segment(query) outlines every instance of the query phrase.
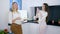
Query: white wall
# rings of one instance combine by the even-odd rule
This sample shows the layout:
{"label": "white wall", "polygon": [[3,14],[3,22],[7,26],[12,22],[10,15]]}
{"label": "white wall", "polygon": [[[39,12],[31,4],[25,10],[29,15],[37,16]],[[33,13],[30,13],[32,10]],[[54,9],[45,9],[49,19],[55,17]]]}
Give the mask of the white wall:
{"label": "white wall", "polygon": [[9,0],[0,0],[0,29],[3,29],[8,28],[8,17],[9,5]]}
{"label": "white wall", "polygon": [[33,15],[33,12],[30,10],[33,9],[29,7],[41,6],[42,6],[43,3],[46,3],[51,6],[54,5],[60,5],[60,0],[22,0],[22,9],[29,11],[28,12],[28,18],[31,19]]}
{"label": "white wall", "polygon": [[38,6],[42,6],[43,3],[48,3],[48,5],[60,5],[60,0],[22,0],[22,9],[26,9],[30,7]]}

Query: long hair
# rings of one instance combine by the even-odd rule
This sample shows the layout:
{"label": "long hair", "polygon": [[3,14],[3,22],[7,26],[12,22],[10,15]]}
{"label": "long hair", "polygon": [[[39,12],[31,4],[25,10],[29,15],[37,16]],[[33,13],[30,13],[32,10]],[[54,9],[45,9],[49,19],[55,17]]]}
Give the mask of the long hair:
{"label": "long hair", "polygon": [[48,13],[49,9],[48,4],[47,3],[43,3],[44,6],[45,4],[45,11],[47,11]]}
{"label": "long hair", "polygon": [[[16,2],[13,2],[12,5],[14,5],[16,3],[18,5]],[[11,10],[13,13],[13,6]],[[18,10],[18,9],[19,8],[15,9]]]}
{"label": "long hair", "polygon": [[[49,16],[49,7],[47,3],[43,3],[44,6],[45,4],[45,10],[48,14]],[[46,18],[46,22],[48,22],[48,15]]]}

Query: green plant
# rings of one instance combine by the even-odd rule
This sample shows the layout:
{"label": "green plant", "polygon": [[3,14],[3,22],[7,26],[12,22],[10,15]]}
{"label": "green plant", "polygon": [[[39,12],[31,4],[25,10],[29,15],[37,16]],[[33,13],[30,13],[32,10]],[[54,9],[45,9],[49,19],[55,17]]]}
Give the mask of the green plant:
{"label": "green plant", "polygon": [[0,30],[0,34],[8,34],[3,31],[5,30]]}
{"label": "green plant", "polygon": [[4,31],[2,30],[0,30],[0,34],[4,34]]}

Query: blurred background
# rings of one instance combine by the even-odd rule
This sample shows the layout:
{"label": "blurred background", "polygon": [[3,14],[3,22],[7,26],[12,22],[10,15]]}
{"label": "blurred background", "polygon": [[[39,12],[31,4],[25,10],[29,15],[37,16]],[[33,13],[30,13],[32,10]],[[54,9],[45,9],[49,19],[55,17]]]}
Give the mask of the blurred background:
{"label": "blurred background", "polygon": [[[20,3],[18,3],[19,5],[19,10],[23,9],[21,10],[27,10],[27,16],[28,20],[33,20],[33,17],[35,14],[36,9],[35,11],[36,7],[39,7],[40,8],[40,10],[43,3],[47,3],[49,5],[50,13],[49,11],[48,23],[47,22],[48,25],[47,30],[47,34],[60,34],[60,0],[20,0],[16,1],[16,0],[15,1]],[[0,30],[8,29],[9,30],[8,24],[9,22],[8,17],[9,17],[8,13],[10,8],[11,8],[10,1],[11,1],[12,4],[12,0],[4,0],[0,0]],[[28,22],[30,23],[26,23],[22,25],[23,30],[23,34],[39,34],[39,24],[35,23]],[[13,0],[13,1],[14,1],[15,0]]]}

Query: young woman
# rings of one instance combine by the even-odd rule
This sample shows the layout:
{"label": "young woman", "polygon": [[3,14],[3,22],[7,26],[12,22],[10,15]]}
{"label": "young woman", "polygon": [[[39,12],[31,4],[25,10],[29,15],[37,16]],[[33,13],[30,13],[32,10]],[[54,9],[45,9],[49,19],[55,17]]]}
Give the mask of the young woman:
{"label": "young woman", "polygon": [[18,4],[15,2],[13,2],[12,5],[12,10],[13,11],[9,12],[9,20],[11,24],[11,31],[15,34],[22,34],[22,28],[21,25],[23,20],[24,22],[24,19],[21,19],[20,14],[18,8]]}
{"label": "young woman", "polygon": [[35,17],[36,18],[40,19],[38,21],[38,22],[40,25],[39,24],[40,28],[40,34],[45,34],[45,31],[47,26],[46,22],[46,18],[48,15],[48,7],[47,3],[43,3],[42,10],[40,12],[38,8],[37,10],[37,13]]}

